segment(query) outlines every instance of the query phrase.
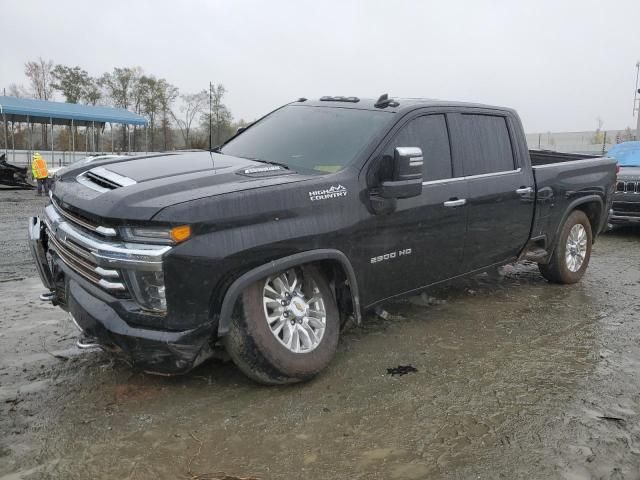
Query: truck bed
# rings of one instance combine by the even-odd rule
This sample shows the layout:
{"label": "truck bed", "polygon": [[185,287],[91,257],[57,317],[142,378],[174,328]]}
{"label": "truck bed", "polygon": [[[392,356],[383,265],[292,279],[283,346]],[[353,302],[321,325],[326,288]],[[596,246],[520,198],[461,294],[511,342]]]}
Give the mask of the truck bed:
{"label": "truck bed", "polygon": [[610,205],[611,197],[616,178],[615,159],[602,156],[563,153],[551,151],[529,150],[536,189],[536,205],[531,238],[546,236],[548,245],[553,245],[557,231],[557,227],[562,224],[564,215],[573,209],[572,204],[587,196],[601,202],[599,221],[593,228],[594,238],[604,230]]}
{"label": "truck bed", "polygon": [[600,157],[597,155],[570,153],[565,153],[548,150],[529,150],[532,166],[537,166],[574,161],[579,160],[596,158]]}
{"label": "truck bed", "polygon": [[552,163],[557,163],[572,162],[576,160],[585,160],[591,158],[597,158],[601,155],[592,155],[580,153],[564,153],[551,150],[529,150],[529,155],[531,158],[531,165],[535,167],[542,165],[548,165]]}

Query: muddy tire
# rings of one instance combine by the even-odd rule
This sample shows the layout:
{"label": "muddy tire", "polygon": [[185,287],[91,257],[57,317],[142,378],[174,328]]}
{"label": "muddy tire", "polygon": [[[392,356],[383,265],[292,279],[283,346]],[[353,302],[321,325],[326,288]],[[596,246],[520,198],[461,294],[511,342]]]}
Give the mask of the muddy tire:
{"label": "muddy tire", "polygon": [[244,291],[239,301],[229,330],[224,341],[228,353],[241,371],[257,382],[270,385],[300,382],[311,379],[328,365],[336,352],[339,334],[339,313],[333,293],[325,277],[320,270],[311,265],[293,268],[254,283]]}
{"label": "muddy tire", "polygon": [[592,246],[592,231],[590,221],[583,211],[576,210],[569,215],[561,230],[557,245],[548,264],[539,264],[539,269],[543,276],[551,283],[572,284],[577,282],[581,279],[589,264]]}

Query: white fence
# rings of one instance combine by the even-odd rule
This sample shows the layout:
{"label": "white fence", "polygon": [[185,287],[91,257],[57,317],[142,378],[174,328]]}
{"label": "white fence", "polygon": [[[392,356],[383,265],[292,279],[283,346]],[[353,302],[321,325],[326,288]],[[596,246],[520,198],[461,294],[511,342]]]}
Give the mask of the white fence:
{"label": "white fence", "polygon": [[[111,154],[111,152],[76,152],[56,150],[37,150],[40,154],[47,162],[48,166],[52,168],[69,165],[89,156]],[[6,159],[9,163],[20,166],[30,165],[33,151],[27,150],[15,150],[8,149]],[[145,152],[125,152],[120,155],[135,155],[144,154]],[[0,150],[0,154],[4,153],[4,150]]]}

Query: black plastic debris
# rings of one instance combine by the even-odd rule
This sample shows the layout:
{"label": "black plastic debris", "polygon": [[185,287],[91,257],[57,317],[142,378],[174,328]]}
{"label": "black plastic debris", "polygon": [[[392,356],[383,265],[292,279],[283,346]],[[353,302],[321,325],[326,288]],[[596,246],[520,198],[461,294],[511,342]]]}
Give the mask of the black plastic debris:
{"label": "black plastic debris", "polygon": [[399,375],[397,376],[402,376],[409,373],[414,373],[418,371],[416,368],[410,365],[400,365],[397,367],[391,368],[387,368],[387,373],[391,375],[392,376]]}

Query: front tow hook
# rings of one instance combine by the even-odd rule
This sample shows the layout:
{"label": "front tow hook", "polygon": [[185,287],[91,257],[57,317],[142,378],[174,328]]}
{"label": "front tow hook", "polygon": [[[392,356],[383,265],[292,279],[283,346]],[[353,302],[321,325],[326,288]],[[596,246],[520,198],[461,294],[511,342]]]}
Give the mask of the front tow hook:
{"label": "front tow hook", "polygon": [[39,299],[42,301],[48,301],[52,302],[55,298],[56,295],[54,291],[49,291],[51,292],[48,292],[40,294]]}
{"label": "front tow hook", "polygon": [[91,337],[83,334],[78,339],[76,343],[77,347],[81,349],[102,348],[95,337]]}

